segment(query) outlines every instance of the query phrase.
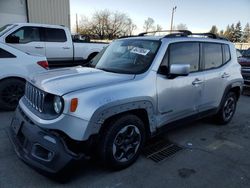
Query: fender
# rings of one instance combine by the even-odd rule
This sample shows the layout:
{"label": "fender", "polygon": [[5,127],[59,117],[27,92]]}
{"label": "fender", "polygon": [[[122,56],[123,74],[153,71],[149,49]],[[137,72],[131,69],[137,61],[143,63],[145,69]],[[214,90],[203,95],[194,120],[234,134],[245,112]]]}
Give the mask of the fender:
{"label": "fender", "polygon": [[156,131],[156,124],[157,122],[155,118],[154,111],[153,103],[147,100],[141,100],[139,101],[129,102],[123,103],[125,102],[113,102],[103,106],[96,110],[91,119],[90,120],[90,124],[93,124],[87,127],[92,130],[87,130],[87,132],[93,132],[97,134],[101,128],[101,127],[105,121],[106,120],[111,117],[115,115],[133,110],[139,109],[143,109],[147,111],[149,123],[149,128],[151,132],[152,133]]}
{"label": "fender", "polygon": [[223,102],[223,100],[231,89],[239,87],[240,88],[239,95],[242,93],[243,87],[242,88],[243,84],[243,81],[241,80],[236,80],[236,81],[228,85],[225,90],[222,97],[219,107],[217,110],[217,112],[220,110]]}

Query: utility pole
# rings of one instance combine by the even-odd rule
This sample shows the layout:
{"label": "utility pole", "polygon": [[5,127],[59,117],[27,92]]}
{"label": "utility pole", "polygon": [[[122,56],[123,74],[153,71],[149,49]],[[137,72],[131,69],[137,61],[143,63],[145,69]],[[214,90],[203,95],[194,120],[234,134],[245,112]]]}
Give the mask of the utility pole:
{"label": "utility pole", "polygon": [[78,33],[78,15],[76,13],[76,33]]}
{"label": "utility pole", "polygon": [[170,31],[172,31],[173,27],[173,22],[174,14],[175,10],[176,12],[177,6],[174,6],[172,10],[171,24]]}

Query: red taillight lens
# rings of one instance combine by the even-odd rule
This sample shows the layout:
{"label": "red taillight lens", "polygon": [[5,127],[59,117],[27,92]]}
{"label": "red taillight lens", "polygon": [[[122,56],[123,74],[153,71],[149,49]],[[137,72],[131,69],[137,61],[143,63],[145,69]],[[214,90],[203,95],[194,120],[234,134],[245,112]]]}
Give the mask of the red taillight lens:
{"label": "red taillight lens", "polygon": [[48,62],[46,61],[41,61],[37,62],[37,64],[46,69],[50,68],[49,67]]}

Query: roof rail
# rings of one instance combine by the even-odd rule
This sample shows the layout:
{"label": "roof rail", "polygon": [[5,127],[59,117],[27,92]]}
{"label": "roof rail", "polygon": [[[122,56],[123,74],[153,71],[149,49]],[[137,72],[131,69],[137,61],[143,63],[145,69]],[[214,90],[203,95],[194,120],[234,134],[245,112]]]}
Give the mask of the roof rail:
{"label": "roof rail", "polygon": [[228,39],[224,37],[219,36],[213,33],[194,33],[191,35],[205,36],[209,38],[217,39],[226,40],[228,41]]}
{"label": "roof rail", "polygon": [[137,35],[140,36],[145,36],[147,34],[154,33],[152,34],[163,32],[169,32],[171,34],[173,32],[185,35],[190,35],[193,33],[191,31],[187,30],[163,30],[159,31],[154,31],[144,32]]}
{"label": "roof rail", "polygon": [[137,35],[127,36],[119,37],[121,38],[125,38],[141,36],[145,36],[147,34],[154,33],[152,34],[164,32],[168,32],[170,33],[166,35],[162,38],[180,37],[197,36],[203,36],[209,38],[215,39],[224,40],[228,41],[228,39],[217,35],[213,33],[192,33],[191,31],[187,30],[164,30],[160,31],[154,31],[144,32]]}

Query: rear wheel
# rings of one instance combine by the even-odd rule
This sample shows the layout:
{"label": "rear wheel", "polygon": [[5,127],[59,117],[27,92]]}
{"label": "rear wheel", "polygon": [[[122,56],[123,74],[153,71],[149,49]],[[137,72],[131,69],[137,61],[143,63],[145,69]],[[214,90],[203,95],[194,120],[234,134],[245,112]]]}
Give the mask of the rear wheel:
{"label": "rear wheel", "polygon": [[122,169],[127,167],[136,161],[144,144],[145,140],[145,130],[143,122],[135,115],[124,115],[117,118],[110,122],[107,129],[103,132],[101,137],[99,153],[103,161],[107,166],[117,170]]}
{"label": "rear wheel", "polygon": [[234,114],[236,109],[237,102],[237,98],[234,92],[229,92],[224,99],[220,109],[216,116],[215,116],[218,123],[223,125],[229,123],[233,117]]}
{"label": "rear wheel", "polygon": [[9,78],[11,79],[6,79],[0,82],[0,108],[4,110],[15,110],[16,106],[17,106],[20,99],[24,94],[25,86],[25,82],[19,79],[13,78]]}

